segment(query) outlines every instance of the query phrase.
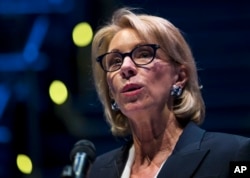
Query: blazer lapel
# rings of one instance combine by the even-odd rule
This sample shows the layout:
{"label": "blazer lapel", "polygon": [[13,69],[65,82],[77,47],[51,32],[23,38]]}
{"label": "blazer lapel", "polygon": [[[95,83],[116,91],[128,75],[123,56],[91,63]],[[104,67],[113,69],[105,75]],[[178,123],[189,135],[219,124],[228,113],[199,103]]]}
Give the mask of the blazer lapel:
{"label": "blazer lapel", "polygon": [[103,176],[103,177],[112,178],[120,178],[126,163],[128,157],[128,153],[131,146],[133,142],[130,140],[119,150],[113,155],[111,160],[106,163],[105,167],[102,167],[100,171]]}
{"label": "blazer lapel", "polygon": [[203,150],[200,149],[200,145],[205,131],[196,126],[195,124],[191,122],[185,128],[178,142],[177,143],[175,148],[172,154],[165,163],[162,168],[157,177],[158,178],[166,178],[192,177],[192,176],[196,171],[199,166],[209,152],[209,149]]}
{"label": "blazer lapel", "polygon": [[[191,122],[185,128],[176,145],[174,150],[172,154],[165,163],[162,168],[157,177],[158,178],[183,178],[191,177],[196,171],[209,152],[209,149],[204,150],[200,149],[200,145],[205,131],[201,129],[195,124]],[[108,161],[104,168],[103,166],[100,174],[104,177],[120,178],[127,160],[128,154],[129,149],[132,143],[132,141],[126,144],[123,148],[118,151],[110,161]]]}

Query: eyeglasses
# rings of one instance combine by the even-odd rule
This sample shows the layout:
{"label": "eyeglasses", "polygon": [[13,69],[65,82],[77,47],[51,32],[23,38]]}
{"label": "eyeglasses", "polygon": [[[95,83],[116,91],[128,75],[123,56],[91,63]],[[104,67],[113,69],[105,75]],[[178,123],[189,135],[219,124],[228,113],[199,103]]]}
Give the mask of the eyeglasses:
{"label": "eyeglasses", "polygon": [[132,51],[127,53],[113,52],[109,52],[97,57],[96,61],[100,63],[100,65],[104,71],[108,72],[112,72],[120,69],[126,56],[129,56],[136,66],[140,66],[145,65],[151,63],[154,59],[156,54],[156,50],[161,47],[160,46],[156,44],[146,44],[142,45],[139,45],[135,47]]}

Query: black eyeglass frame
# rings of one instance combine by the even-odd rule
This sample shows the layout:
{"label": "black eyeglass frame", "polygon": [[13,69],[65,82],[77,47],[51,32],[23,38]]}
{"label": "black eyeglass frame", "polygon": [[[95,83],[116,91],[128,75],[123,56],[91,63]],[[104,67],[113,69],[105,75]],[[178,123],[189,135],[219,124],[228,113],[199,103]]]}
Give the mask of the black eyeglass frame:
{"label": "black eyeglass frame", "polygon": [[[127,56],[131,57],[130,58],[136,66],[141,66],[146,65],[152,62],[155,58],[157,49],[161,48],[160,47],[160,45],[156,44],[142,44],[144,45],[139,45],[134,48],[129,52],[125,53],[115,52],[108,52],[97,57],[96,60],[100,65],[102,69],[106,72],[112,72],[116,71],[120,69],[123,63],[125,57]],[[144,46],[150,46],[153,50],[153,55],[152,59],[147,62],[148,63],[142,64],[137,64],[134,60],[132,56],[133,52],[139,48]],[[102,61],[107,54],[111,54],[112,53],[116,53],[120,54],[122,58],[122,62],[118,69],[112,70],[110,71],[105,69],[103,65]]]}

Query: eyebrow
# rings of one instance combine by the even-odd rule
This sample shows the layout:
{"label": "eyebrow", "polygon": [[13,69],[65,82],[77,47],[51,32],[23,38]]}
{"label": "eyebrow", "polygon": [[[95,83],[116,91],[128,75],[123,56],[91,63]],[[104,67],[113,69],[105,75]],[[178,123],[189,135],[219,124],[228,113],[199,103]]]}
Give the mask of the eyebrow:
{"label": "eyebrow", "polygon": [[114,52],[120,52],[120,50],[118,49],[112,49],[112,50],[107,52],[107,53]]}
{"label": "eyebrow", "polygon": [[[133,46],[133,48],[129,51],[131,51],[135,48],[139,46],[149,44],[149,43],[143,41],[141,42],[140,42]],[[112,51],[107,51],[107,53],[111,53],[109,52],[113,53],[111,52],[117,52],[121,53],[121,51],[120,50],[115,48],[115,49],[110,50]]]}

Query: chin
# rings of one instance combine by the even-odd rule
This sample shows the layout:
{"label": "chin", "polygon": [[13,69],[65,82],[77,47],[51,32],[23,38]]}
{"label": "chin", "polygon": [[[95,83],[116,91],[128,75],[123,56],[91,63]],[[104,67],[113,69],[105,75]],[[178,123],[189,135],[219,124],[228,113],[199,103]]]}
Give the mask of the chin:
{"label": "chin", "polygon": [[127,114],[125,113],[132,114],[130,113],[135,114],[135,112],[141,112],[146,109],[148,108],[143,104],[142,106],[142,104],[134,103],[128,103],[130,104],[126,104],[121,110],[123,114],[124,113],[126,116]]}

